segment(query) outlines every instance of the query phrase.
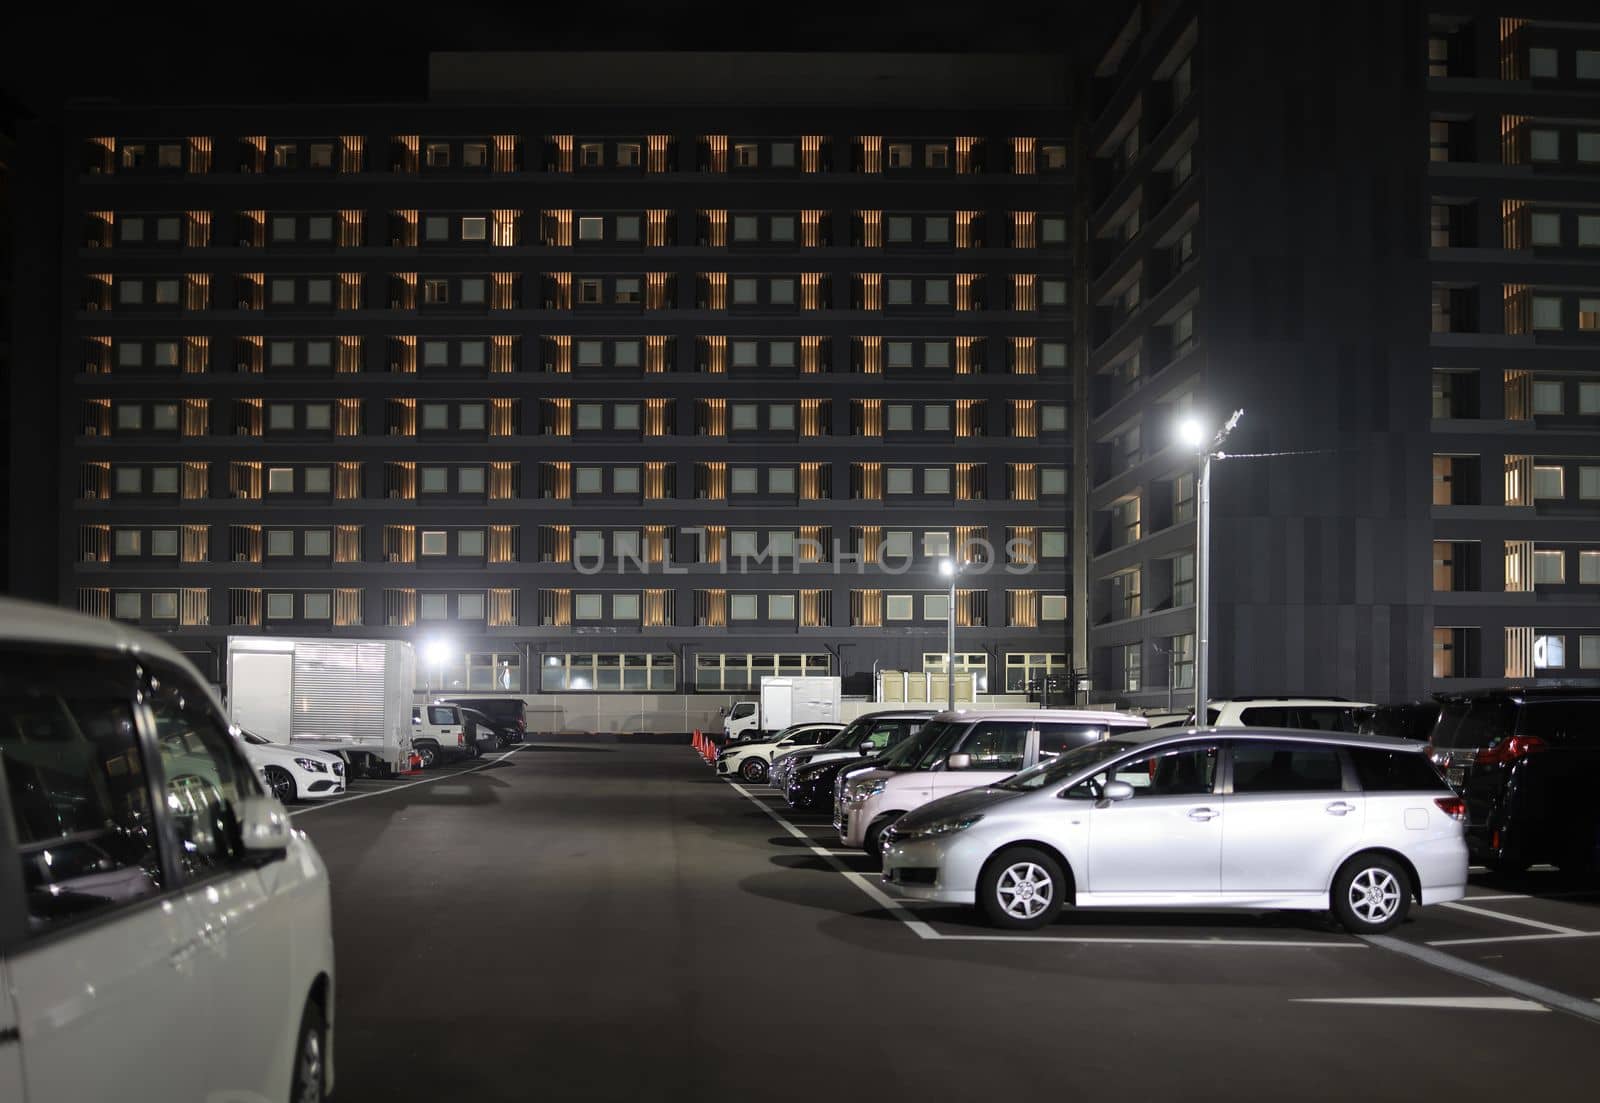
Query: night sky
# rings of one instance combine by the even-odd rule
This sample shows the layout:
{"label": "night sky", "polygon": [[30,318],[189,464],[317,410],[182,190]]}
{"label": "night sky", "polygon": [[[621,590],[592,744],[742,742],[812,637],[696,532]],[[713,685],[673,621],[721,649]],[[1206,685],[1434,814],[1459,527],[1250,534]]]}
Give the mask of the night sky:
{"label": "night sky", "polygon": [[1064,0],[1008,0],[1000,4],[953,3],[948,0],[873,5],[829,0],[787,5],[574,0],[568,3],[487,4],[477,0],[444,0],[428,6],[293,0],[136,5],[78,4],[56,0],[52,13],[14,12],[0,38],[0,93],[28,114],[46,114],[68,97],[109,97],[138,102],[225,102],[419,99],[426,94],[426,57],[430,51],[486,49],[607,50],[683,49],[732,50],[1027,51],[1051,44],[1064,50],[1092,50],[1105,40],[1120,5]]}

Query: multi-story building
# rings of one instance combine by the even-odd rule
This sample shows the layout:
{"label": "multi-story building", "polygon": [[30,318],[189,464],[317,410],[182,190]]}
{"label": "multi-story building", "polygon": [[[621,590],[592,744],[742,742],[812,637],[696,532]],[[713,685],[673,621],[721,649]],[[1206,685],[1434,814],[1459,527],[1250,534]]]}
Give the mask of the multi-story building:
{"label": "multi-story building", "polygon": [[1074,629],[1103,698],[1154,706],[1193,694],[1195,645],[1195,458],[1174,437],[1180,415],[1218,428],[1235,408],[1245,412],[1214,471],[1209,689],[1215,694],[1317,692],[1384,701],[1510,679],[1600,672],[1600,250],[1600,21],[1571,5],[1521,4],[1516,14],[1481,4],[1278,6],[1186,0],[1138,5],[1092,76],[1083,360],[1074,535],[1083,619]]}
{"label": "multi-story building", "polygon": [[[436,56],[430,102],[390,106],[204,107],[79,106],[66,112],[60,373],[59,602],[168,633],[211,671],[228,633],[399,635],[424,645],[433,685],[560,691],[745,691],[764,673],[943,672],[947,618],[957,621],[956,665],[997,692],[1067,670],[1067,497],[1072,198],[1064,68],[1046,59],[974,57],[523,54]],[[953,609],[938,565],[960,563]]]}

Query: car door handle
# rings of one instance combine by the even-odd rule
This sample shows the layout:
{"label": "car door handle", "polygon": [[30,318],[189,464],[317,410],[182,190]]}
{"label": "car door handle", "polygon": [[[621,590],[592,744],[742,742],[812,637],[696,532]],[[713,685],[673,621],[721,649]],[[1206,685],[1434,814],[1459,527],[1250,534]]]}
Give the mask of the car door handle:
{"label": "car door handle", "polygon": [[1347,802],[1341,801],[1336,801],[1326,806],[1325,811],[1329,814],[1339,816],[1343,816],[1356,810],[1356,806]]}
{"label": "car door handle", "polygon": [[1189,818],[1194,820],[1203,822],[1211,820],[1220,816],[1220,812],[1211,808],[1204,807],[1190,809],[1188,813]]}

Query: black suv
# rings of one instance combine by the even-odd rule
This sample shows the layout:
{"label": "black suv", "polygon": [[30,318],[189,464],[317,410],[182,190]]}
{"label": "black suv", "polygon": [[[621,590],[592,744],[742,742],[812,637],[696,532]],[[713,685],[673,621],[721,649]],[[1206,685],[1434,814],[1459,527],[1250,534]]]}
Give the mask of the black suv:
{"label": "black suv", "polygon": [[450,698],[444,702],[475,710],[488,718],[502,744],[520,743],[526,734],[526,704],[522,698]]}
{"label": "black suv", "polygon": [[1600,687],[1589,689],[1538,686],[1492,690],[1442,697],[1440,716],[1430,739],[1434,759],[1467,802],[1467,842],[1474,858],[1501,872],[1518,872],[1535,863],[1552,862],[1573,873],[1594,868],[1600,841]]}

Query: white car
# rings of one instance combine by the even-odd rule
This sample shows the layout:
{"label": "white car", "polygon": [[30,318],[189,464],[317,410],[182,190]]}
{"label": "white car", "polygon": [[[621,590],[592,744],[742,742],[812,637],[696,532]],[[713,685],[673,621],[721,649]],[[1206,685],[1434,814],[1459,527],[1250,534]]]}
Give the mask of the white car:
{"label": "white car", "polygon": [[468,745],[468,726],[458,706],[436,703],[412,706],[412,748],[418,753],[423,769],[430,769],[453,758],[469,756],[475,748]]}
{"label": "white car", "polygon": [[719,776],[737,776],[749,782],[758,783],[766,780],[774,756],[796,748],[814,746],[825,743],[845,727],[841,723],[804,723],[787,728],[771,741],[739,746],[725,750],[718,755],[716,767]]}
{"label": "white car", "polygon": [[851,776],[836,796],[834,824],[846,846],[859,847],[877,856],[882,832],[900,816],[941,796],[992,783],[1074,747],[1104,740],[1115,734],[1149,727],[1145,718],[1107,711],[1060,709],[993,709],[939,713],[928,721],[923,731],[938,725],[938,735],[915,756],[894,756],[881,768]]}
{"label": "white car", "polygon": [[1354,733],[1358,730],[1357,711],[1373,707],[1370,703],[1349,701],[1339,698],[1277,697],[1244,696],[1219,700],[1209,700],[1207,704],[1207,725],[1218,727],[1252,727],[1313,730]]}
{"label": "white car", "polygon": [[771,762],[768,784],[785,793],[795,770],[804,765],[879,755],[917,731],[925,720],[935,715],[936,709],[899,709],[866,714],[852,721],[827,742],[816,746],[795,748],[776,755]]}
{"label": "white car", "polygon": [[0,979],[0,1099],[33,1101],[316,1100],[331,1090],[335,980],[328,877],[315,848],[260,785],[208,684],[174,647],[117,623],[0,598]]}
{"label": "white car", "polygon": [[914,899],[979,906],[999,927],[1032,928],[1051,922],[1064,906],[1331,910],[1348,930],[1358,934],[1383,932],[1402,922],[1413,899],[1424,905],[1460,899],[1466,890],[1468,854],[1464,833],[1465,806],[1428,759],[1423,744],[1388,737],[1250,729],[1189,729],[1173,733],[1128,733],[1078,748],[996,784],[936,801],[899,820],[884,836],[884,882],[897,894]]}
{"label": "white car", "polygon": [[239,734],[246,759],[255,768],[272,795],[285,805],[300,800],[314,800],[343,795],[346,790],[344,762],[337,755],[274,743],[250,732],[241,730]]}

